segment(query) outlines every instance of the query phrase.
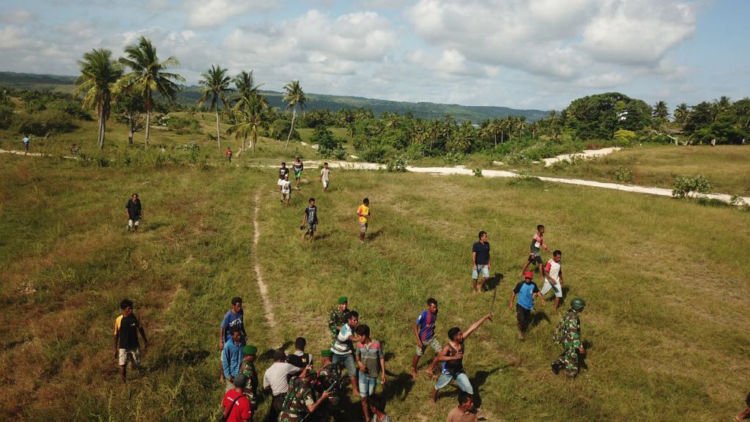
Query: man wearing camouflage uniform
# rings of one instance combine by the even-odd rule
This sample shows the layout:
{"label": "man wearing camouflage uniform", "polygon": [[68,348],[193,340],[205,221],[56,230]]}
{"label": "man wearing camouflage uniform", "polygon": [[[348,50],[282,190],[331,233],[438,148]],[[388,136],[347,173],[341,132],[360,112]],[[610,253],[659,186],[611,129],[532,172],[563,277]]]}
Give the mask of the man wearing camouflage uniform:
{"label": "man wearing camouflage uniform", "polygon": [[334,414],[334,411],[340,400],[344,378],[343,377],[340,365],[332,363],[332,350],[326,349],[321,351],[321,368],[318,373],[317,378],[317,382],[314,384],[317,394],[321,394],[325,391],[329,392],[328,400],[321,404],[320,408],[316,412],[316,421],[325,422],[329,421]]}
{"label": "man wearing camouflage uniform", "polygon": [[278,421],[281,422],[300,422],[306,420],[308,414],[312,414],[329,396],[328,392],[324,391],[318,400],[315,400],[311,380],[313,372],[309,365],[300,373],[298,377],[292,378],[289,383],[289,389],[284,399]]}
{"label": "man wearing camouflage uniform", "polygon": [[564,350],[551,366],[553,373],[558,374],[560,370],[564,368],[568,377],[575,378],[579,371],[579,354],[586,354],[581,339],[579,314],[584,310],[585,304],[585,300],[578,298],[574,298],[571,303],[571,307],[559,323],[553,336],[555,342],[562,345]]}
{"label": "man wearing camouflage uniform", "polygon": [[254,363],[257,353],[257,347],[252,345],[246,345],[243,349],[243,360],[240,373],[243,374],[248,381],[243,393],[248,398],[253,416],[257,409],[257,407],[258,393],[257,395],[258,380],[257,371],[254,365]]}
{"label": "man wearing camouflage uniform", "polygon": [[328,326],[334,341],[342,325],[347,322],[344,318],[344,314],[349,311],[348,306],[348,298],[342,295],[337,302],[337,306],[331,310],[329,318]]}

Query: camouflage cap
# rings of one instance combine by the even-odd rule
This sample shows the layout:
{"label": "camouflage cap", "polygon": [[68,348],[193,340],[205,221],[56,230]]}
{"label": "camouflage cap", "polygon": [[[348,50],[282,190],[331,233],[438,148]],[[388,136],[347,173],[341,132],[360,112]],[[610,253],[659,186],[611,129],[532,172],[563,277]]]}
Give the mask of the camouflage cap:
{"label": "camouflage cap", "polygon": [[585,301],[583,299],[579,298],[574,298],[571,303],[571,307],[575,310],[579,311],[583,309],[586,305]]}

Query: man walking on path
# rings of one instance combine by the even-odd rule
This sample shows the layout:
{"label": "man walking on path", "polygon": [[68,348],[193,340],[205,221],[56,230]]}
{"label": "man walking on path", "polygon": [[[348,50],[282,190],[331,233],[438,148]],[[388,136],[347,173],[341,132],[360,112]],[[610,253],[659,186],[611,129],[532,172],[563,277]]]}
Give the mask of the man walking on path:
{"label": "man walking on path", "polygon": [[30,138],[28,134],[25,134],[22,140],[24,148],[25,153],[26,155],[29,151],[30,147]]}
{"label": "man walking on path", "polygon": [[346,315],[349,311],[348,306],[348,299],[345,295],[338,298],[336,307],[331,310],[329,317],[328,326],[332,336],[334,343],[337,336],[342,325],[346,323]]}
{"label": "man walking on path", "polygon": [[[544,241],[545,225],[537,225],[537,231],[532,238],[530,245],[530,249],[528,261],[524,267],[523,272],[526,272],[529,266],[538,268],[540,274],[543,280],[544,278],[543,260],[541,256],[541,249],[549,251],[548,247]],[[535,271],[533,267],[531,271]]]}
{"label": "man walking on path", "polygon": [[555,342],[563,346],[563,351],[551,366],[553,373],[558,374],[561,369],[565,369],[566,375],[570,378],[575,378],[579,371],[579,356],[586,353],[581,338],[581,332],[580,313],[585,309],[585,301],[580,298],[574,298],[571,303],[571,307],[557,326],[553,338]]}
{"label": "man walking on path", "polygon": [[327,162],[324,162],[322,170],[321,168],[320,178],[324,192],[327,192],[328,190],[330,179],[330,170]]}
{"label": "man walking on path", "polygon": [[561,267],[561,251],[556,249],[553,253],[553,258],[548,261],[545,267],[544,282],[541,292],[542,296],[545,296],[550,290],[554,290],[554,310],[557,311],[559,306],[560,300],[563,296],[562,288],[563,286],[563,275]]}
{"label": "man walking on path", "polygon": [[358,313],[355,311],[351,311],[344,316],[348,322],[342,325],[331,349],[333,353],[333,363],[343,365],[346,369],[351,382],[352,388],[355,395],[359,395],[357,380],[357,369],[355,365],[352,348],[354,343],[361,341],[361,337],[354,332],[358,324]]}
{"label": "man walking on path", "polygon": [[224,380],[224,365],[223,360],[224,358],[223,351],[225,343],[232,341],[232,337],[231,330],[236,327],[239,328],[241,334],[240,341],[243,346],[246,341],[246,332],[244,326],[244,313],[242,307],[243,302],[241,297],[234,297],[231,301],[231,308],[225,314],[220,327],[220,340],[219,351],[222,352],[221,373],[221,379]]}
{"label": "man walking on path", "polygon": [[126,204],[126,206],[128,217],[128,231],[137,231],[139,224],[142,217],[142,207],[141,202],[137,193],[133,193],[131,197]]}
{"label": "man walking on path", "polygon": [[472,261],[473,265],[472,274],[473,290],[477,293],[483,290],[484,286],[490,275],[490,245],[488,241],[488,236],[486,231],[480,231],[478,235],[478,242],[473,243],[472,252]]}
{"label": "man walking on path", "polygon": [[[435,335],[435,328],[438,311],[438,302],[433,298],[427,298],[427,309],[421,312],[416,321],[416,323],[413,327],[413,331],[417,340],[416,353],[412,361],[412,371],[411,373],[412,379],[416,379],[419,360],[428,346],[433,349],[436,355],[440,352],[442,348]],[[426,370],[430,377],[434,376],[434,367],[438,361],[434,360]]]}
{"label": "man walking on path", "polygon": [[314,239],[315,233],[317,229],[318,219],[318,210],[315,203],[315,198],[309,198],[308,205],[305,209],[303,213],[303,217],[301,227],[305,231],[302,237],[302,241],[308,238],[312,242]]}
{"label": "man walking on path", "polygon": [[227,380],[227,390],[231,389],[233,385],[235,377],[240,373],[243,360],[243,356],[242,352],[243,346],[241,342],[241,330],[237,327],[233,327],[231,330],[231,341],[225,343],[222,353],[222,361],[224,378]]}
{"label": "man walking on path", "polygon": [[138,337],[139,332],[144,342],[144,351],[148,346],[148,341],[143,328],[133,312],[133,302],[128,299],[123,299],[120,304],[122,314],[116,318],[114,326],[114,347],[115,357],[118,361],[123,382],[126,382],[126,371],[128,360],[131,360],[133,364],[136,368],[140,368],[140,351]]}
{"label": "man walking on path", "polygon": [[299,190],[299,186],[301,179],[302,173],[304,169],[304,165],[299,156],[297,157],[296,157],[292,167],[293,169],[295,180],[295,188]]}
{"label": "man walking on path", "polygon": [[371,218],[371,215],[369,207],[369,198],[364,198],[361,205],[358,207],[357,212],[359,228],[359,239],[361,243],[364,243],[368,226],[369,219]]}
{"label": "man walking on path", "polygon": [[516,314],[519,332],[518,335],[519,340],[524,340],[526,331],[531,321],[531,313],[533,309],[534,301],[535,296],[541,298],[543,303],[543,297],[539,290],[537,285],[533,281],[533,273],[530,271],[523,272],[524,280],[518,282],[513,291],[510,299],[509,308],[513,311],[513,305],[515,301]]}
{"label": "man walking on path", "polygon": [[384,386],[386,382],[385,373],[385,364],[383,352],[380,343],[370,337],[370,330],[368,326],[363,324],[358,326],[356,331],[362,340],[357,344],[356,355],[356,359],[359,371],[359,390],[362,408],[365,422],[370,420],[370,410],[367,403],[368,397],[372,396],[375,392],[378,380]]}
{"label": "man walking on path", "polygon": [[289,390],[289,376],[301,372],[299,368],[285,361],[286,357],[285,353],[280,350],[275,350],[273,355],[274,363],[265,371],[263,379],[263,389],[272,395],[272,401],[269,413],[271,421],[276,421],[278,416],[281,411],[285,396]]}
{"label": "man walking on path", "polygon": [[232,388],[227,391],[222,401],[223,420],[229,422],[243,422],[250,421],[253,415],[253,411],[250,406],[249,399],[243,394],[248,381],[243,375],[238,375],[233,382]]}
{"label": "man walking on path", "polygon": [[492,313],[489,313],[475,322],[463,333],[459,327],[452,327],[448,332],[449,342],[442,350],[436,359],[442,366],[442,372],[435,385],[432,394],[432,399],[434,403],[437,399],[438,391],[454,380],[460,390],[470,395],[474,394],[473,388],[464,370],[463,361],[465,350],[464,341],[486,321],[492,319]]}

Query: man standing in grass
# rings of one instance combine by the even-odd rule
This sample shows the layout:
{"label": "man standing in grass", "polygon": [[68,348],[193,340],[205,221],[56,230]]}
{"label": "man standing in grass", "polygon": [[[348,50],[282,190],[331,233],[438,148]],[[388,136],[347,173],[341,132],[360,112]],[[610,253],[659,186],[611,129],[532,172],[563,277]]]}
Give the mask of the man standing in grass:
{"label": "man standing in grass", "polygon": [[[416,323],[413,327],[413,331],[417,340],[416,353],[412,361],[412,371],[411,373],[412,379],[416,379],[418,363],[420,359],[427,347],[432,348],[436,354],[440,353],[442,348],[435,335],[435,328],[438,311],[438,302],[433,298],[427,298],[427,309],[422,311],[418,317]],[[433,360],[426,371],[431,377],[434,375],[434,367],[437,361]]]}
{"label": "man standing in grass", "polygon": [[137,193],[133,193],[131,197],[126,204],[126,208],[128,216],[128,231],[137,231],[140,221],[142,217],[142,207],[141,202]]}
{"label": "man standing in grass", "polygon": [[579,354],[585,354],[585,350],[581,338],[581,332],[580,313],[585,309],[585,301],[580,298],[575,298],[571,303],[571,307],[561,321],[559,322],[553,337],[555,342],[563,346],[563,351],[556,360],[552,363],[551,368],[554,373],[558,374],[561,369],[565,369],[566,375],[570,378],[575,378],[579,371]]}
{"label": "man standing in grass", "polygon": [[327,192],[329,186],[330,176],[330,170],[327,162],[324,162],[322,170],[321,168],[320,178],[324,192]]}
{"label": "man standing in grass", "polygon": [[379,377],[382,386],[386,384],[384,357],[380,343],[377,340],[371,339],[369,326],[363,324],[358,326],[356,331],[361,340],[357,345],[356,354],[356,359],[359,371],[359,391],[361,399],[361,404],[365,422],[370,420],[370,410],[367,403],[368,398],[374,394]]}
{"label": "man standing in grass", "polygon": [[258,392],[257,394],[258,380],[257,371],[254,364],[257,353],[257,347],[253,345],[247,345],[242,348],[243,360],[241,371],[242,376],[244,376],[247,381],[247,385],[244,389],[244,394],[249,400],[252,413],[254,413],[257,409],[257,404]]}
{"label": "man standing in grass", "polygon": [[315,198],[309,198],[308,205],[304,210],[301,228],[305,230],[305,232],[302,237],[302,240],[306,240],[308,237],[311,242],[314,240],[315,233],[317,229],[318,219],[318,210],[315,204]]}
{"label": "man standing in grass", "polygon": [[240,330],[241,334],[240,341],[244,346],[246,339],[246,332],[244,326],[244,313],[242,307],[243,302],[241,297],[234,297],[231,301],[231,307],[229,311],[227,311],[222,321],[220,328],[220,344],[219,351],[222,352],[222,358],[221,379],[224,380],[224,372],[223,351],[225,344],[232,340],[231,330],[236,327]]}
{"label": "man standing in grass", "polygon": [[289,389],[289,376],[300,372],[300,368],[286,362],[286,356],[284,352],[280,350],[275,350],[273,356],[274,361],[270,367],[265,371],[263,378],[263,389],[272,395],[272,399],[271,408],[269,412],[269,421],[276,421],[278,416],[281,411],[283,403]]}
{"label": "man standing in grass", "polygon": [[301,179],[302,173],[304,169],[304,165],[299,156],[298,155],[293,163],[293,169],[295,180],[295,188],[299,190],[299,186]]}
{"label": "man standing in grass", "polygon": [[489,278],[490,274],[490,245],[488,241],[488,236],[486,231],[480,231],[478,235],[478,242],[473,243],[472,252],[472,261],[473,265],[472,274],[472,279],[474,292],[478,293],[483,289],[486,282]]}
{"label": "man standing in grass", "polygon": [[472,386],[464,370],[463,363],[463,358],[465,351],[464,343],[466,339],[482,325],[486,321],[492,319],[492,313],[489,313],[475,322],[463,333],[459,327],[452,327],[448,332],[449,342],[442,350],[436,359],[442,366],[442,372],[435,385],[432,394],[432,399],[434,403],[437,399],[438,391],[449,384],[453,380],[460,390],[470,395],[474,394]]}
{"label": "man standing in grass", "polygon": [[133,312],[133,302],[128,299],[123,299],[120,304],[121,311],[121,315],[116,318],[114,326],[114,338],[115,358],[118,359],[122,381],[126,383],[126,371],[128,360],[131,360],[133,364],[136,368],[140,368],[140,351],[138,337],[139,332],[144,342],[144,350],[148,347],[148,341],[143,328]]}
{"label": "man standing in grass", "polygon": [[30,138],[28,134],[25,134],[22,140],[24,148],[25,153],[26,155],[29,151],[30,147]]}
{"label": "man standing in grass", "polygon": [[229,422],[243,422],[250,421],[253,415],[249,400],[243,394],[248,381],[243,375],[238,375],[232,384],[232,388],[227,391],[222,401],[223,420]]}
{"label": "man standing in grass", "polygon": [[230,147],[228,145],[227,148],[225,152],[225,156],[228,162],[231,163],[232,159],[233,153]]}
{"label": "man standing in grass", "polygon": [[544,282],[541,292],[542,296],[546,295],[551,290],[553,290],[555,295],[554,304],[554,310],[557,311],[559,306],[560,300],[563,296],[562,288],[563,284],[563,275],[561,267],[561,251],[556,249],[553,253],[553,258],[548,261],[545,267]]}
{"label": "man standing in grass", "polygon": [[535,296],[541,298],[543,303],[543,297],[539,290],[537,285],[533,281],[533,273],[530,271],[523,272],[524,280],[517,283],[512,293],[509,305],[510,309],[513,310],[513,305],[515,301],[515,307],[518,327],[519,331],[518,336],[519,340],[524,340],[526,331],[531,321],[531,313],[533,309],[534,299]]}
{"label": "man standing in grass", "polygon": [[222,353],[222,358],[223,372],[224,376],[227,381],[227,390],[231,389],[235,378],[240,373],[243,360],[243,345],[241,341],[242,332],[238,327],[234,327],[230,330],[231,334],[231,341],[225,343]]}
{"label": "man standing in grass", "polygon": [[368,222],[371,217],[369,206],[369,198],[364,198],[361,205],[358,207],[357,212],[359,227],[359,239],[361,243],[364,243],[368,226]]}
{"label": "man standing in grass", "polygon": [[345,295],[338,298],[336,307],[331,310],[329,317],[328,326],[332,336],[334,343],[341,327],[346,321],[346,315],[349,311],[348,306],[348,299]]}
{"label": "man standing in grass", "polygon": [[541,256],[541,249],[549,251],[548,247],[544,241],[545,225],[538,225],[537,230],[532,239],[530,245],[530,249],[528,261],[524,267],[523,271],[526,272],[529,266],[537,267],[542,278],[544,278],[543,260]]}
{"label": "man standing in grass", "polygon": [[281,203],[282,203],[288,206],[290,204],[291,190],[291,184],[288,178],[290,177],[286,174],[283,178],[278,181],[279,186],[281,195]]}
{"label": "man standing in grass", "polygon": [[295,338],[295,351],[291,354],[287,356],[286,361],[291,364],[297,367],[302,368],[312,364],[313,358],[311,354],[305,352],[306,343],[306,339],[302,337]]}
{"label": "man standing in grass", "polygon": [[352,348],[354,343],[361,341],[361,337],[354,332],[358,324],[358,313],[355,311],[350,311],[345,316],[347,323],[343,324],[337,336],[331,349],[333,353],[333,363],[343,365],[346,369],[351,382],[352,388],[355,395],[359,395],[357,380],[357,369],[355,365]]}
{"label": "man standing in grass", "polygon": [[461,391],[458,395],[458,406],[450,411],[445,422],[476,422],[478,418],[477,413],[473,410],[474,403],[471,395]]}

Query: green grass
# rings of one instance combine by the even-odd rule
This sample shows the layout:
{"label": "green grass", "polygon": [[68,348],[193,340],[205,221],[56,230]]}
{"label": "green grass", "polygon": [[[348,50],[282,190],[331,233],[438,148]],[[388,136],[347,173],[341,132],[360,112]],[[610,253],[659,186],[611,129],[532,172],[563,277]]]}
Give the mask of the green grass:
{"label": "green grass", "polygon": [[[318,184],[308,180],[289,208],[278,203],[274,170],[237,167],[144,166],[137,168],[84,168],[79,163],[0,156],[0,264],[4,269],[1,288],[0,414],[3,419],[207,420],[217,417],[222,388],[218,381],[217,327],[232,295],[244,296],[249,337],[264,351],[304,334],[312,353],[327,345],[326,312],[343,293],[385,346],[390,377],[385,389],[389,412],[402,421],[442,420],[455,402],[455,390],[448,387],[435,407],[427,400],[432,384],[423,377],[411,386],[407,376],[414,346],[410,327],[429,295],[441,301],[438,332],[443,343],[449,326],[465,327],[490,309],[491,294],[470,295],[470,247],[479,229],[488,230],[493,250],[493,270],[506,275],[498,290],[495,317],[467,341],[466,369],[479,388],[490,420],[715,420],[736,413],[747,391],[750,315],[746,312],[750,273],[741,252],[750,247],[750,214],[729,208],[705,207],[693,202],[521,180],[507,180],[366,172],[334,172],[331,192],[323,195]],[[552,375],[548,365],[559,352],[549,339],[558,317],[548,305],[540,309],[551,321],[541,320],[522,344],[515,339],[514,313],[507,309],[507,300],[523,265],[529,239],[537,223],[546,223],[549,246],[563,250],[563,264],[570,297],[583,296],[589,304],[582,317],[584,337],[591,342],[587,370],[574,383]],[[120,384],[112,354],[111,328],[120,298],[132,297],[153,345],[144,358],[145,374],[132,373],[127,387]],[[318,197],[320,239],[311,244],[300,242],[298,226],[305,200],[311,195]],[[125,232],[124,203],[132,191],[142,194],[145,216],[143,231],[134,236]],[[279,339],[267,329],[255,278],[254,259],[259,263],[273,301]],[[357,243],[355,209],[364,195],[371,198],[373,240],[363,246]],[[260,245],[253,247],[253,211],[256,192],[260,193]],[[269,361],[259,361],[261,372]]]}
{"label": "green grass", "polygon": [[[748,177],[748,166],[750,162],[750,149],[746,146],[736,146],[724,145],[715,147],[703,146],[648,146],[628,148],[599,159],[584,161],[579,160],[571,164],[561,163],[549,168],[534,166],[527,170],[532,174],[566,176],[606,181],[625,182],[639,185],[671,188],[676,176],[694,176],[700,174],[706,176],[711,183],[713,192],[745,196],[750,195],[750,177]],[[628,173],[632,176],[629,181],[621,176]]]}

